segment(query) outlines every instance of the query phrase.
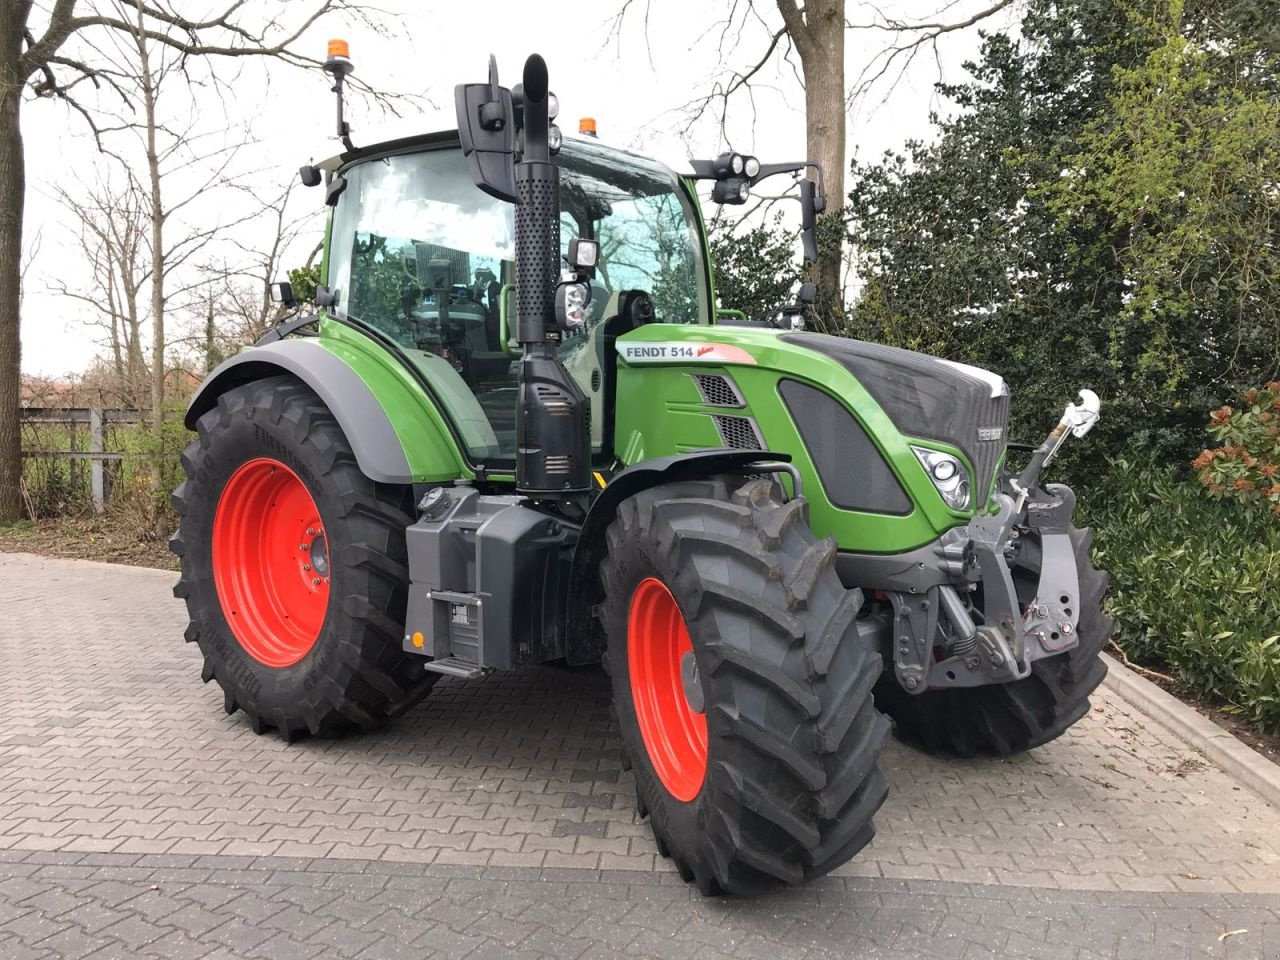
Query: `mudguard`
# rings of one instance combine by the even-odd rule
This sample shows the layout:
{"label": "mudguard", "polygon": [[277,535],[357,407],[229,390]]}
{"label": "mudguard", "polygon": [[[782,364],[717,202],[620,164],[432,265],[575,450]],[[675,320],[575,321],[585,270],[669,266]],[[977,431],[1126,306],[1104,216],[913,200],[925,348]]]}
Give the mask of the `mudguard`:
{"label": "mudguard", "polygon": [[[351,365],[319,342],[319,338],[291,338],[268,343],[248,349],[220,364],[207,378],[195,394],[185,417],[185,425],[192,430],[201,415],[215,406],[221,394],[241,384],[283,373],[291,374],[304,382],[319,396],[335,417],[349,441],[362,472],[375,482],[408,483],[425,478],[412,469],[403,443],[378,397]],[[450,455],[440,466],[446,475],[457,474],[456,455]],[[421,437],[422,444],[429,447],[428,440],[435,439],[440,447],[454,447],[446,437]]]}
{"label": "mudguard", "polygon": [[615,517],[619,503],[643,490],[657,485],[724,474],[749,473],[754,465],[790,463],[791,455],[774,451],[710,449],[640,461],[614,475],[592,504],[579,536],[570,572],[566,632],[566,659],[571,665],[599,661],[605,647],[604,633],[591,611],[603,598],[598,569],[606,556],[605,531]]}

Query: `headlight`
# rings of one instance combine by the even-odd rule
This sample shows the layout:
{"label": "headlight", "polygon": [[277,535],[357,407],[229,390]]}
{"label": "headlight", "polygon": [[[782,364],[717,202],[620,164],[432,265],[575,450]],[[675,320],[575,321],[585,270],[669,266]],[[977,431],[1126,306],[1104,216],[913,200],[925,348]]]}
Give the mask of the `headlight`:
{"label": "headlight", "polygon": [[579,330],[586,326],[588,315],[588,307],[591,297],[590,287],[584,283],[561,283],[557,289],[555,309],[558,322],[562,328],[572,331]]}
{"label": "headlight", "polygon": [[967,509],[970,504],[970,483],[968,475],[962,463],[955,456],[936,450],[913,446],[911,449],[925,470],[944,501],[949,507],[959,510]]}

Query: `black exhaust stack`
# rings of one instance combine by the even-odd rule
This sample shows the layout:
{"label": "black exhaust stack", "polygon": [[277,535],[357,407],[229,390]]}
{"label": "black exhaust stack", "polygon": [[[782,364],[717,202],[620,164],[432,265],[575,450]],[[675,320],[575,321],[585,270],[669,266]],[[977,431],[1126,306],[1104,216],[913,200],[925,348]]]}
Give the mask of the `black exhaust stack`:
{"label": "black exhaust stack", "polygon": [[523,79],[524,159],[514,167],[518,203],[515,214],[517,297],[517,338],[524,350],[520,366],[517,420],[517,491],[532,496],[587,492],[590,488],[590,442],[586,420],[587,398],[558,358],[557,349],[561,336],[555,309],[556,289],[560,281],[560,240],[559,169],[550,159],[547,67],[542,57],[534,53],[525,63]]}
{"label": "black exhaust stack", "polygon": [[470,157],[475,183],[494,197],[515,202],[517,337],[523,351],[518,378],[516,491],[541,500],[590,491],[590,439],[587,421],[587,398],[560,361],[557,350],[562,334],[555,311],[556,290],[560,282],[560,249],[559,170],[551,160],[549,143],[548,74],[544,58],[534,53],[525,63],[523,80],[524,158],[514,165],[514,183],[509,159],[500,165],[493,154],[506,152],[513,159],[514,113],[509,92],[497,86],[496,68],[491,57],[490,84],[458,86],[455,96],[463,151]]}

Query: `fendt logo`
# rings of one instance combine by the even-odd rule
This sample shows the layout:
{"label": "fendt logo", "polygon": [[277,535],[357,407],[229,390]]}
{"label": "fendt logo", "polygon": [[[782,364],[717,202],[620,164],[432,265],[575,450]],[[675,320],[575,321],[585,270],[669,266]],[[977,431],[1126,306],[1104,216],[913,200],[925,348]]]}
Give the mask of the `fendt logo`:
{"label": "fendt logo", "polygon": [[617,343],[617,350],[622,359],[629,364],[652,363],[704,363],[756,365],[756,359],[743,348],[732,345],[701,342],[664,342],[639,344]]}
{"label": "fendt logo", "polygon": [[979,441],[998,441],[1002,439],[1003,435],[1003,427],[987,427],[985,428],[978,428],[977,432]]}

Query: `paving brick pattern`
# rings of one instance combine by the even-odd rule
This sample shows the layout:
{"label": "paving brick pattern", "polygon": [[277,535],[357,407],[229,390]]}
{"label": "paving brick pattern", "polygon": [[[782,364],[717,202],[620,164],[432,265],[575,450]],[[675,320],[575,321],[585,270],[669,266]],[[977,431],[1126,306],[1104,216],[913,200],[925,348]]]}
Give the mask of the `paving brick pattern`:
{"label": "paving brick pattern", "polygon": [[[536,668],[473,682],[443,681],[423,704],[382,732],[336,741],[283,742],[253,735],[241,715],[225,716],[219,689],[198,683],[199,656],[180,640],[186,620],[163,572],[0,554],[0,956],[113,954],[289,956],[392,956],[524,948],[567,957],[547,945],[569,936],[580,953],[682,956],[708,938],[725,954],[751,956],[786,945],[822,957],[862,943],[868,956],[1170,956],[1169,943],[1196,956],[1280,957],[1280,813],[1108,694],[1069,736],[1012,761],[938,761],[895,742],[882,761],[893,787],[873,844],[829,881],[755,905],[693,900],[655,850],[648,825],[635,820],[631,776],[621,770],[604,677],[595,669]],[[646,925],[650,902],[680,900],[679,914]],[[528,942],[531,910],[544,941]]]}
{"label": "paving brick pattern", "polygon": [[670,874],[641,871],[549,870],[349,860],[206,856],[28,853],[17,863],[11,851],[0,858],[0,957],[112,960],[342,957],[375,960],[440,956],[478,958],[695,958],[699,960],[820,958],[977,960],[993,957],[1054,960],[1188,960],[1209,957],[1273,960],[1280,955],[1280,899],[1263,895],[1119,893],[862,878],[830,878],[754,901],[705,899]]}

